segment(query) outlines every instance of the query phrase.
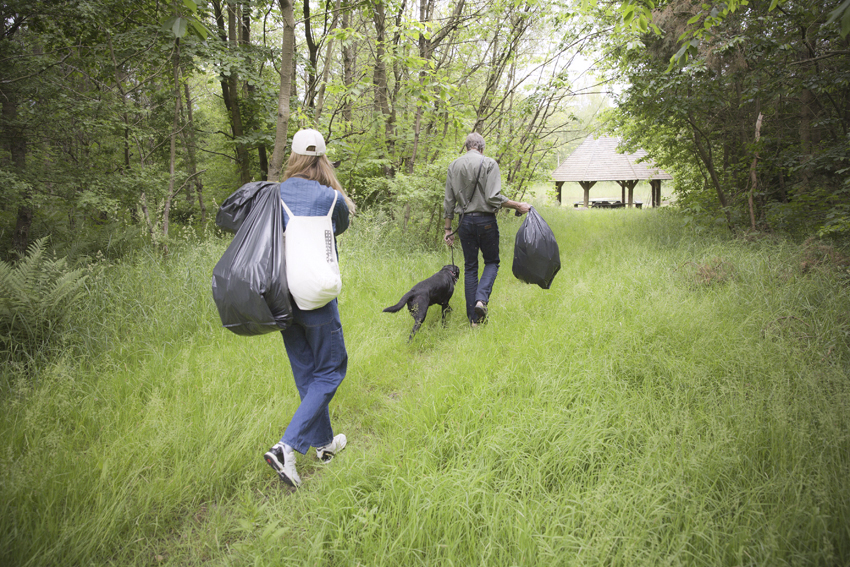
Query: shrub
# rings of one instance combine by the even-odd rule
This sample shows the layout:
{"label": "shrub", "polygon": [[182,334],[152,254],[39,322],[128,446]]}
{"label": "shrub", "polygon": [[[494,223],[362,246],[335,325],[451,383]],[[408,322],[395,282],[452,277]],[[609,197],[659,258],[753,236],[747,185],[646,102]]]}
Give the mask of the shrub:
{"label": "shrub", "polygon": [[65,329],[71,306],[80,298],[86,277],[81,269],[69,270],[66,258],[52,259],[45,254],[46,238],[35,241],[29,248],[26,255],[14,265],[0,260],[0,343],[4,360],[31,360],[59,341]]}

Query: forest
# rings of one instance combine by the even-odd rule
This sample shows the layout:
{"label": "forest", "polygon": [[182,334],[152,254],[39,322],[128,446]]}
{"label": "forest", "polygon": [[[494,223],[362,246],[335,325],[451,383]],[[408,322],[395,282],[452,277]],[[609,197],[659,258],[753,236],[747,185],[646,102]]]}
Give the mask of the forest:
{"label": "forest", "polygon": [[[313,0],[5,0],[0,9],[0,565],[282,565],[845,566],[850,564],[850,112],[850,0]],[[278,181],[294,134],[303,127],[322,131],[340,182],[357,206],[349,227],[337,240],[343,287],[338,302],[349,358],[348,373],[329,407],[335,430],[348,435],[348,447],[329,464],[299,454],[300,489],[289,491],[262,458],[300,402],[279,334],[243,337],[225,330],[212,297],[210,275],[234,237],[215,225],[217,209],[238,188],[251,181]],[[471,328],[457,286],[446,322],[434,310],[410,342],[410,316],[383,312],[407,290],[462,254],[442,245],[445,172],[471,131],[482,133],[501,170],[503,194],[532,204],[557,238],[562,268],[546,290],[511,275],[511,256],[523,218],[499,214],[501,266],[486,324]],[[557,202],[551,172],[589,135],[617,136],[628,153],[642,147],[671,176],[660,208],[582,209]]]}
{"label": "forest", "polygon": [[725,224],[730,231],[842,237],[850,230],[850,187],[847,172],[850,81],[847,2],[756,0],[709,4],[687,0],[606,2],[549,0],[364,1],[330,0],[325,2],[211,1],[14,0],[3,2],[0,71],[0,250],[5,261],[23,256],[31,243],[49,236],[49,247],[74,260],[119,255],[147,241],[166,251],[181,228],[196,230],[210,225],[218,203],[246,181],[277,179],[293,133],[303,126],[323,131],[340,179],[363,213],[389,217],[412,239],[435,244],[445,167],[459,153],[465,133],[478,130],[501,165],[506,195],[522,200],[587,133],[607,132],[622,137],[625,149],[643,147],[673,178],[678,207],[697,222]]}

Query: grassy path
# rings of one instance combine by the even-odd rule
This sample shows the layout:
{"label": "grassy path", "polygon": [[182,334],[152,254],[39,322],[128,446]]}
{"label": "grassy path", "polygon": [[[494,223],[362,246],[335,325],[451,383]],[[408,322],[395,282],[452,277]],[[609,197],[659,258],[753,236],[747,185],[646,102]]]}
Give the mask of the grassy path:
{"label": "grassy path", "polygon": [[412,344],[405,343],[413,320],[405,313],[381,313],[411,286],[448,262],[448,252],[413,253],[375,224],[360,223],[339,241],[345,291],[339,302],[350,359],[348,376],[331,406],[335,428],[349,436],[349,448],[326,467],[309,454],[298,461],[304,487],[295,494],[283,489],[261,457],[285,426],[297,400],[280,336],[240,338],[221,330],[209,294],[209,275],[225,244],[214,239],[187,250],[164,266],[152,260],[119,266],[92,280],[92,294],[79,317],[79,334],[97,358],[69,354],[32,381],[5,376],[0,449],[0,563],[11,565],[245,565],[845,565],[850,563],[850,381],[850,302],[847,273],[819,262],[825,254],[780,241],[748,242],[692,232],[676,217],[654,211],[583,211],[542,207],[562,249],[562,268],[549,291],[520,283],[511,276],[512,242],[520,220],[502,217],[502,263],[486,327],[472,331],[464,324],[462,288],[456,291],[449,328],[441,328],[436,307]]}

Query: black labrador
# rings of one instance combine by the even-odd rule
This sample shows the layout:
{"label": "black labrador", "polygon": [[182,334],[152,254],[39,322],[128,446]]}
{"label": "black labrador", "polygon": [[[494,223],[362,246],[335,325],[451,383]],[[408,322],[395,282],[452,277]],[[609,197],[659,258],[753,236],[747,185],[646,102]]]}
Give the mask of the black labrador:
{"label": "black labrador", "polygon": [[455,285],[459,277],[459,267],[455,265],[446,265],[435,274],[415,285],[412,289],[402,296],[401,300],[395,305],[384,309],[383,312],[397,313],[406,304],[415,322],[409,337],[410,342],[426,318],[428,308],[432,305],[439,304],[442,308],[442,321],[445,326],[447,312],[451,311],[449,303],[454,291]]}

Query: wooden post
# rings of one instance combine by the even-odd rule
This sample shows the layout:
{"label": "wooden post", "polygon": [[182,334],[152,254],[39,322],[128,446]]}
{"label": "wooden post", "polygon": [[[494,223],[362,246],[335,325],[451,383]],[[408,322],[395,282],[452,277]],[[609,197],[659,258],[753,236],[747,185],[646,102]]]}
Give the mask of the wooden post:
{"label": "wooden post", "polygon": [[[621,186],[621,202],[628,205],[629,207],[633,207],[633,190],[639,180],[625,180],[616,182]],[[628,201],[626,201],[626,191],[628,188]]]}
{"label": "wooden post", "polygon": [[660,207],[661,201],[661,179],[655,180],[650,180],[651,190],[651,206],[654,208]]}
{"label": "wooden post", "polygon": [[589,208],[589,193],[591,186],[595,185],[596,181],[580,181],[579,184],[583,188],[584,192],[584,204],[585,208]]}
{"label": "wooden post", "polygon": [[557,198],[559,205],[562,205],[562,187],[564,183],[563,181],[556,181],[555,184],[556,189],[557,193]]}

